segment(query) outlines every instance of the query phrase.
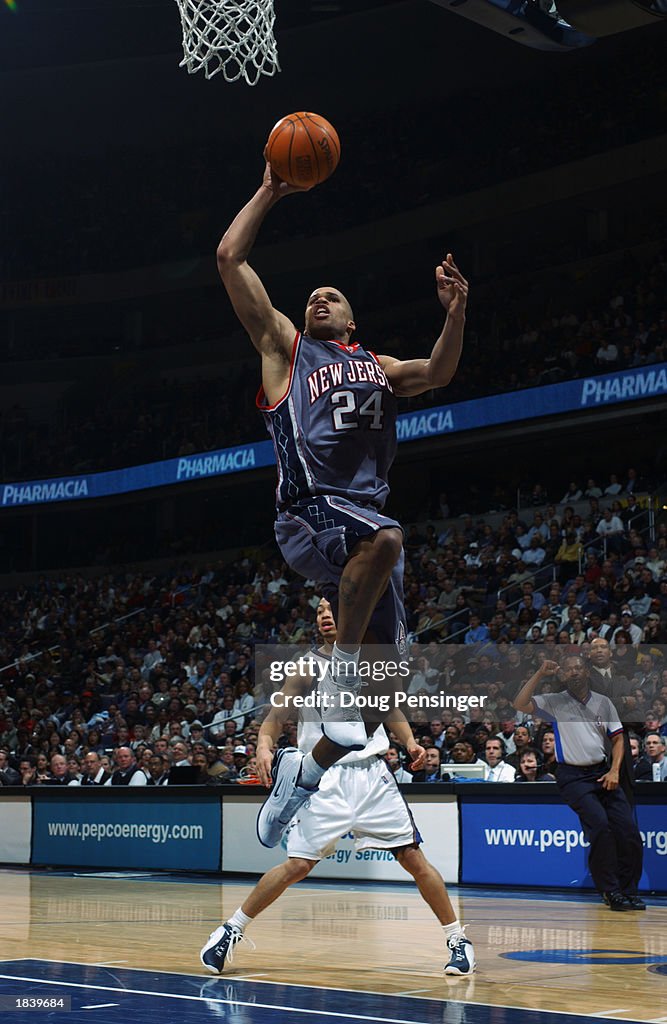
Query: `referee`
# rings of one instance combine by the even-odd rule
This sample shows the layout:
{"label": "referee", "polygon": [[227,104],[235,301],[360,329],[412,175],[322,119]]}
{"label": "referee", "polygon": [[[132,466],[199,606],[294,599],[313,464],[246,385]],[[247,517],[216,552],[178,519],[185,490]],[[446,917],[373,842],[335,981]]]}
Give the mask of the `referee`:
{"label": "referee", "polygon": [[[556,743],[556,781],[563,798],[578,815],[585,835],[590,844],[589,867],[594,883],[612,911],[646,910],[646,905],[637,895],[637,886],[641,876],[643,851],[641,838],[629,804],[619,784],[619,771],[624,755],[623,727],[609,698],[590,689],[587,665],[579,655],[568,655],[563,661],[559,674],[566,686],[564,693],[533,695],[536,687],[544,677],[559,671],[557,662],[545,660],[516,696],[513,706],[519,711],[528,713],[552,724]],[[611,766],[607,760],[608,740],[611,739]]]}

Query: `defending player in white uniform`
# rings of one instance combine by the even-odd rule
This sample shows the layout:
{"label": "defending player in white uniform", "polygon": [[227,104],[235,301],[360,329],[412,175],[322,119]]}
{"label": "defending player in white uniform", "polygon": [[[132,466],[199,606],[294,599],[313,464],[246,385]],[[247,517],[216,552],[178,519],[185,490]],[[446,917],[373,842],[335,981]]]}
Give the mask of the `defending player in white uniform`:
{"label": "defending player in white uniform", "polygon": [[[352,831],[357,849],[390,849],[404,869],[413,876],[422,896],[442,925],[449,956],[444,972],[450,975],[471,975],[475,968],[474,950],[454,912],[442,876],[425,858],[419,846],[421,840],[408,807],[382,757],[390,745],[384,725],[379,725],[362,750],[350,752],[324,774],[319,787],[287,827],[287,860],[264,875],[238,910],[210,936],[200,953],[201,962],[211,973],[221,974],[227,957],[231,962],[234,946],[243,939],[246,926],[290,886],[306,877],[319,861],[329,855],[342,835]],[[284,720],[292,715],[288,709],[272,707],[259,733],[257,755],[258,774],[263,784],[269,786],[274,749],[282,731]],[[402,712],[394,708],[385,720],[396,738],[410,753],[413,768],[420,768],[425,751],[418,745]],[[322,598],[317,611],[318,629],[325,643],[317,654],[328,659],[336,636],[336,628],[329,602]],[[309,752],[321,735],[321,721],[301,716],[299,723],[299,749]],[[312,679],[290,679],[281,690],[287,695],[302,695],[312,688]]]}

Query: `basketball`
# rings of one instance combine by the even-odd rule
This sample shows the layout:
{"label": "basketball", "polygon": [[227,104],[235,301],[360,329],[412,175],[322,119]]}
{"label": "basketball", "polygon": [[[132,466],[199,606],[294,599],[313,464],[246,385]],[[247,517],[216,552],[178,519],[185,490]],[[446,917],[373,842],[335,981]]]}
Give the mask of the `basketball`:
{"label": "basketball", "polygon": [[302,111],[290,114],[278,121],[271,131],[267,143],[266,156],[275,174],[282,180],[296,187],[309,188],[326,180],[336,170],[340,157],[340,142],[337,132],[325,118],[317,114]]}

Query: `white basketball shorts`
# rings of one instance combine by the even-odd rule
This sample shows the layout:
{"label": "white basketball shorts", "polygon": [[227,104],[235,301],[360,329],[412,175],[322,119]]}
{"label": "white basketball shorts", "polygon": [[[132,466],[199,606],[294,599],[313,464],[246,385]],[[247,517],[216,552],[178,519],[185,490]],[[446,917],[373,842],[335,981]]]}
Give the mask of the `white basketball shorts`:
{"label": "white basketball shorts", "polygon": [[324,859],[333,851],[339,839],[347,833],[353,833],[356,849],[390,849],[422,842],[408,806],[384,760],[375,755],[357,763],[332,765],[322,778],[319,788],[290,823],[286,831],[287,856],[316,860]]}

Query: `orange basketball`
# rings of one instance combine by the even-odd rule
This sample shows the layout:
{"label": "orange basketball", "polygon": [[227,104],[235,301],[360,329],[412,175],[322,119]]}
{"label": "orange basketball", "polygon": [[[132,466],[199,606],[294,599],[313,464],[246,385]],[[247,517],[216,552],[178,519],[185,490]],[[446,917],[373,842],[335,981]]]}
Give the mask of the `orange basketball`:
{"label": "orange basketball", "polygon": [[303,188],[309,188],[327,179],[337,167],[340,157],[340,142],[337,132],[327,120],[319,115],[303,111],[290,114],[278,121],[271,131],[267,143],[266,156],[273,170],[280,179],[292,185]]}

